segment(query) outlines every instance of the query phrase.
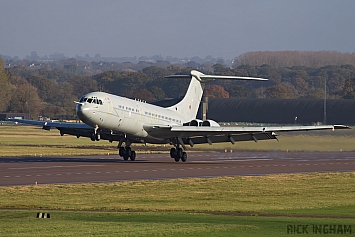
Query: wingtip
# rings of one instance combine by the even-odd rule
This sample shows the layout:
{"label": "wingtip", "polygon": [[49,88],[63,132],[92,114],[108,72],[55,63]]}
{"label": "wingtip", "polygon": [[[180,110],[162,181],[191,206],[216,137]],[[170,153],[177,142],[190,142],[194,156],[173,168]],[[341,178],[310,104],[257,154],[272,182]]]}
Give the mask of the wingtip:
{"label": "wingtip", "polygon": [[333,130],[338,129],[352,129],[348,126],[344,125],[333,125]]}

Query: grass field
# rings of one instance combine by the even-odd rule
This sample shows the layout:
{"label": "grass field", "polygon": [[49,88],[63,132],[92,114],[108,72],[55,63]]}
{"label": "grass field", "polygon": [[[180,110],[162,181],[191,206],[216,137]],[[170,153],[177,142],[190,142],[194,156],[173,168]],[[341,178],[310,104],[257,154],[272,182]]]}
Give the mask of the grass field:
{"label": "grass field", "polygon": [[[183,179],[152,181],[153,180],[97,184],[79,184],[0,187],[0,236],[278,236],[295,235],[320,236],[313,232],[312,226],[347,226],[344,236],[352,236],[355,232],[355,172],[347,173],[322,173],[260,176],[261,177],[224,177],[205,179]],[[116,153],[116,144],[111,144],[106,141],[92,142],[88,139],[65,136],[61,137],[57,130],[49,131],[27,126],[0,126],[0,156],[27,155],[71,155]],[[212,148],[216,149],[251,150],[290,150],[324,151],[355,150],[355,130],[344,131],[307,133],[307,136],[288,133],[280,137],[280,142],[273,141],[247,142],[238,143],[234,146],[227,144],[215,144],[211,146],[198,146],[195,150]],[[301,233],[293,233],[287,232],[290,226],[308,227]],[[36,212],[46,212],[51,214],[51,219],[36,219]],[[325,228],[327,234],[336,235]]]}
{"label": "grass field", "polygon": [[22,236],[26,237],[37,236],[222,236],[281,236],[296,235],[288,230],[288,226],[307,226],[306,231],[296,236],[318,236],[322,235],[337,236],[336,233],[329,233],[329,228],[325,229],[328,233],[321,233],[315,234],[312,229],[312,225],[323,226],[328,225],[345,226],[342,236],[353,236],[354,232],[354,219],[314,218],[272,217],[240,216],[220,215],[185,213],[160,213],[140,212],[136,213],[98,212],[73,212],[51,211],[52,219],[35,219],[36,211],[0,211],[0,236]]}
{"label": "grass field", "polygon": [[[314,173],[312,174],[278,175],[269,175],[262,177],[225,177],[206,179],[184,179],[153,181],[139,181],[99,184],[53,185],[9,187],[0,187],[0,194],[1,198],[0,211],[1,222],[0,231],[6,236],[13,233],[17,236],[35,236],[39,233],[46,233],[55,236],[59,233],[65,236],[82,236],[93,235],[110,236],[119,234],[132,236],[139,235],[177,236],[181,235],[200,236],[285,236],[287,225],[314,224],[350,225],[355,222],[355,173]],[[44,212],[50,212],[52,216],[51,220],[37,219],[35,217],[37,211]]]}

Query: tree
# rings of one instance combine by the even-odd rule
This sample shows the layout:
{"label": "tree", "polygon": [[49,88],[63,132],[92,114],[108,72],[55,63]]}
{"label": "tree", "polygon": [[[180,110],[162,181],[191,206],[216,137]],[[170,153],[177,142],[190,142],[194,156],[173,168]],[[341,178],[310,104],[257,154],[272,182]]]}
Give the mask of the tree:
{"label": "tree", "polygon": [[14,82],[13,87],[13,91],[9,107],[8,106],[8,111],[13,112],[25,113],[29,113],[32,118],[36,118],[41,115],[41,112],[43,107],[43,103],[38,94],[37,88],[29,84],[25,78],[19,77],[15,77],[11,79]]}
{"label": "tree", "polygon": [[5,112],[10,101],[8,98],[11,98],[11,87],[9,81],[9,77],[8,73],[4,71],[4,63],[2,59],[0,57],[0,92],[3,98],[7,98],[1,102],[0,105],[0,111]]}
{"label": "tree", "polygon": [[164,91],[162,90],[163,89],[157,86],[152,86],[149,91],[153,94],[155,98],[160,100],[165,98],[166,97]]}
{"label": "tree", "polygon": [[29,83],[38,89],[38,93],[41,99],[44,101],[50,102],[53,101],[52,97],[54,93],[54,89],[55,91],[53,84],[46,78],[41,77],[37,76],[30,76],[27,80]]}
{"label": "tree", "polygon": [[73,64],[69,65],[64,65],[64,67],[65,71],[71,74],[77,75],[78,73],[78,64]]}
{"label": "tree", "polygon": [[232,85],[226,89],[231,97],[238,98],[250,98],[252,94],[251,91],[244,86],[240,85]]}
{"label": "tree", "polygon": [[305,95],[305,94],[308,90],[308,83],[303,79],[298,77],[296,78],[295,79],[292,84],[294,85],[296,90],[299,97]]}
{"label": "tree", "polygon": [[76,114],[75,113],[75,108],[74,101],[79,99],[78,98],[78,97],[73,96],[73,85],[68,82],[61,82],[56,89],[55,101],[54,105],[58,106],[61,109],[57,111],[61,113],[59,113],[55,115],[59,117],[57,118],[75,118]]}
{"label": "tree", "polygon": [[306,94],[303,98],[308,99],[323,99],[324,97],[324,89],[320,88],[315,88],[313,87],[308,90]]}
{"label": "tree", "polygon": [[222,86],[216,85],[206,85],[205,88],[204,95],[211,98],[229,98],[229,94]]}
{"label": "tree", "polygon": [[276,85],[272,87],[270,87],[266,89],[266,93],[268,98],[294,98],[294,95],[291,90],[283,85],[279,84]]}
{"label": "tree", "polygon": [[344,94],[343,98],[346,99],[355,99],[355,77],[353,78],[348,78],[345,80],[345,84],[343,90],[343,94]]}
{"label": "tree", "polygon": [[146,89],[140,89],[138,90],[132,90],[126,91],[123,95],[123,96],[134,99],[138,99],[148,101],[152,101],[156,100],[156,99],[152,93]]}
{"label": "tree", "polygon": [[90,93],[88,92],[96,91],[98,90],[97,81],[91,78],[93,77],[83,76],[75,76],[71,78],[70,78],[68,82],[69,83],[72,85],[73,89],[73,95],[78,98],[79,98],[85,94]]}

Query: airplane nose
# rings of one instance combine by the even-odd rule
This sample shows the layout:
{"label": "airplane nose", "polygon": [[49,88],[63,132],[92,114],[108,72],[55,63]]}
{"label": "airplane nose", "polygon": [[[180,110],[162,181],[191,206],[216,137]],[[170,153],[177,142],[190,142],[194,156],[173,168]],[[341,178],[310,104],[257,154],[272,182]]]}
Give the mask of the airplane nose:
{"label": "airplane nose", "polygon": [[84,108],[83,104],[77,104],[76,107],[76,112],[79,119],[85,122],[89,117],[89,108]]}

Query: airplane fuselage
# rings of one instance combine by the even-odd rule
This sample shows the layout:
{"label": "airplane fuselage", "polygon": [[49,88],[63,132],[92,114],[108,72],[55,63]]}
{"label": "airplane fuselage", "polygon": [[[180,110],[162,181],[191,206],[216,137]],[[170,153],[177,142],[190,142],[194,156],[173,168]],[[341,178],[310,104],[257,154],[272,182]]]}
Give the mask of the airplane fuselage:
{"label": "airplane fuselage", "polygon": [[109,130],[115,133],[123,133],[147,140],[155,140],[163,142],[162,137],[156,138],[152,137],[145,129],[143,124],[160,125],[164,125],[168,126],[175,125],[181,125],[185,122],[183,117],[176,112],[172,110],[149,104],[142,101],[130,99],[102,92],[92,92],[83,96],[77,104],[76,107],[78,118],[88,125],[102,129]]}

